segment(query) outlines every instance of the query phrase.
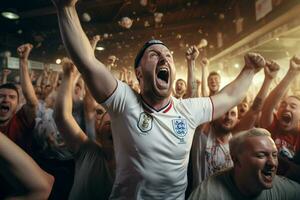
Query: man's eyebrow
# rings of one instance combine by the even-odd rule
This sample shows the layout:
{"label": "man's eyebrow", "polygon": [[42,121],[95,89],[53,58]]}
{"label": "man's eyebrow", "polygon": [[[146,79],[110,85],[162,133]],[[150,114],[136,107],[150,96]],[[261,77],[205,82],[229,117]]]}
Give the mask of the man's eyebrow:
{"label": "man's eyebrow", "polygon": [[[146,52],[152,52],[150,51],[155,52],[157,52],[155,53],[161,54],[161,51],[157,51],[159,50],[149,48],[149,49],[146,50]],[[164,50],[166,51],[162,51],[168,54],[171,54],[172,55],[170,50]]]}
{"label": "man's eyebrow", "polygon": [[145,51],[149,52],[153,51],[158,53],[160,52],[155,49],[150,49],[150,48]]}

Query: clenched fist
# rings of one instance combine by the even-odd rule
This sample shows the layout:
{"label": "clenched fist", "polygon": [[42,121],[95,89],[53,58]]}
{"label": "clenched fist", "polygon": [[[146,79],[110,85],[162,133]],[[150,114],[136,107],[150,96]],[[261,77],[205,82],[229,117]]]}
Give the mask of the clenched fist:
{"label": "clenched fist", "polygon": [[68,74],[76,72],[76,70],[75,66],[71,60],[67,58],[63,58],[62,62],[62,66],[63,72],[64,74]]}
{"label": "clenched fist", "polygon": [[187,50],[186,55],[186,59],[189,60],[195,60],[199,55],[199,51],[197,47],[196,46],[192,46]]}
{"label": "clenched fist", "polygon": [[202,58],[201,58],[200,62],[200,66],[203,67],[208,65],[209,64],[209,60],[205,57],[204,57]]}
{"label": "clenched fist", "polygon": [[266,64],[264,68],[264,72],[266,77],[271,79],[275,78],[280,68],[280,67],[275,61],[271,60],[272,61],[266,61]]}
{"label": "clenched fist", "polygon": [[259,71],[266,65],[266,61],[265,60],[260,54],[254,53],[248,53],[244,56],[245,64],[245,68],[249,69],[253,69],[255,72],[255,73]]}
{"label": "clenched fist", "polygon": [[29,53],[30,53],[32,48],[33,48],[33,45],[28,43],[26,44],[24,44],[20,46],[17,48],[17,52],[21,60],[22,59],[28,59]]}
{"label": "clenched fist", "polygon": [[8,76],[11,72],[11,70],[7,69],[3,69],[3,74],[4,76]]}
{"label": "clenched fist", "polygon": [[101,39],[100,35],[96,35],[92,37],[92,41],[93,41],[97,42],[101,40]]}
{"label": "clenched fist", "polygon": [[290,66],[289,71],[296,72],[300,72],[300,57],[298,56],[293,56],[290,61]]}

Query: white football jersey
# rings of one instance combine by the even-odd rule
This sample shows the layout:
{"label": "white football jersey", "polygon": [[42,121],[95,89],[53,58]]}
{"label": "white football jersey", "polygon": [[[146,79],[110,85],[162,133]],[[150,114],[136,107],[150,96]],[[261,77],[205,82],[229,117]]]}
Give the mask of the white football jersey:
{"label": "white football jersey", "polygon": [[165,107],[160,110],[155,110],[144,102],[140,95],[135,92],[125,83],[118,81],[118,86],[112,95],[103,104],[110,114],[116,160],[116,177],[111,196],[111,199],[184,199],[184,195],[187,184],[187,168],[190,150],[195,129],[198,125],[212,120],[213,106],[210,97],[185,99],[181,100],[172,97],[170,101]]}

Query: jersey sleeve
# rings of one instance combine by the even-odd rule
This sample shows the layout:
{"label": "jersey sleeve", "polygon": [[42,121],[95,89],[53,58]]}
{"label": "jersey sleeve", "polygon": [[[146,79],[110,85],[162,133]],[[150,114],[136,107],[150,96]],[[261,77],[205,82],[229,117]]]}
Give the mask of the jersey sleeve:
{"label": "jersey sleeve", "polygon": [[189,114],[189,117],[193,119],[193,121],[195,124],[195,126],[197,126],[206,122],[208,122],[212,120],[213,118],[214,107],[210,97],[201,97],[197,98],[193,98],[181,100],[184,105],[185,110],[186,109]]}
{"label": "jersey sleeve", "polygon": [[112,115],[116,115],[122,113],[128,109],[130,109],[132,104],[133,106],[138,100],[137,93],[132,90],[128,85],[118,80],[117,82],[117,86],[115,90],[109,98],[105,101],[102,104],[107,111]]}

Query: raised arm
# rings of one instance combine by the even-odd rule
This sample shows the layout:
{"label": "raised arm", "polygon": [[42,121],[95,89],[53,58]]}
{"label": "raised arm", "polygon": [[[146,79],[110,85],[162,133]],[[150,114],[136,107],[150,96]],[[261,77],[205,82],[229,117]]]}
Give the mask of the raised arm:
{"label": "raised arm", "polygon": [[[83,100],[84,104],[84,114],[86,130],[86,133],[90,139],[95,137],[95,126],[96,108],[98,104],[92,96],[88,88],[85,85],[85,95]],[[87,129],[88,125],[90,127]]]}
{"label": "raised arm", "polygon": [[76,153],[83,142],[87,140],[87,137],[81,129],[75,120],[72,114],[72,108],[73,104],[72,99],[73,84],[76,74],[76,69],[73,63],[69,59],[64,59],[62,64],[63,68],[63,77],[62,82],[59,88],[54,112],[54,117],[57,127],[59,131],[63,137],[66,144],[72,152]]}
{"label": "raised arm", "polygon": [[19,196],[10,197],[6,199],[23,200],[39,200],[48,199],[51,191],[54,180],[54,178],[50,175],[45,172],[34,162],[32,158],[28,155],[19,147],[9,139],[2,133],[0,131],[0,172],[3,177],[7,178],[7,181],[11,183],[15,189],[23,191],[23,194],[19,194]]}
{"label": "raised arm", "polygon": [[199,52],[197,47],[196,46],[192,46],[187,50],[186,55],[186,57],[188,69],[187,84],[187,91],[185,97],[187,98],[194,97],[198,97],[198,89],[196,80],[195,75],[195,61],[199,55]]}
{"label": "raised arm", "polygon": [[55,90],[57,89],[59,77],[59,72],[55,71],[54,70],[53,75],[51,81],[52,85],[52,89]]}
{"label": "raised arm", "polygon": [[128,72],[127,68],[123,67],[122,68],[121,70],[123,75],[122,77],[124,78],[120,80],[123,81],[128,84],[128,78],[127,74]]}
{"label": "raised arm", "polygon": [[126,76],[127,76],[127,80],[129,85],[132,86],[133,82],[132,71],[130,70],[128,70]]}
{"label": "raised arm", "polygon": [[33,46],[30,44],[25,44],[18,47],[17,51],[19,55],[20,63],[20,78],[21,86],[24,97],[26,101],[26,104],[24,105],[24,109],[26,109],[26,113],[28,117],[32,118],[32,120],[34,120],[36,115],[36,111],[38,107],[38,99],[35,93],[31,80],[28,67],[28,57]]}
{"label": "raised arm", "polygon": [[198,97],[201,97],[202,96],[201,89],[201,81],[198,79],[196,79],[197,87],[197,91]]}
{"label": "raised arm", "polygon": [[207,58],[206,57],[202,57],[200,61],[201,73],[202,71],[201,75],[202,79],[201,84],[201,92],[203,97],[205,97],[209,96],[209,91],[207,83],[208,73],[208,68],[209,62]]}
{"label": "raised arm", "polygon": [[265,61],[263,57],[258,54],[252,53],[248,53],[245,57],[245,66],[240,73],[236,79],[223,88],[220,92],[215,95],[211,97],[214,106],[214,110],[213,119],[217,119],[220,117],[230,109],[234,106],[238,104],[244,97],[250,85],[255,74],[265,66]]}
{"label": "raised arm", "polygon": [[[97,104],[97,103],[93,97],[91,93],[87,87],[86,84],[83,84],[83,85],[85,89],[85,94],[83,99],[84,105],[84,115],[86,123],[91,121],[95,121],[95,112]],[[94,51],[96,48],[97,44],[101,39],[100,35],[94,35],[90,41],[90,43]],[[76,79],[75,83],[77,81]]]}
{"label": "raised arm", "polygon": [[11,72],[11,70],[7,69],[3,69],[2,74],[2,83],[0,84],[4,84],[7,83],[7,78],[8,76]]}
{"label": "raised arm", "polygon": [[95,50],[97,45],[97,44],[101,39],[100,35],[97,35],[93,36],[94,37],[90,40],[90,44],[91,44],[93,50]]}
{"label": "raised arm", "polygon": [[238,124],[235,127],[233,132],[238,132],[240,131],[249,129],[254,127],[255,123],[257,120],[262,109],[263,104],[267,96],[272,81],[276,76],[280,68],[278,64],[273,61],[268,61],[267,60],[266,65],[264,68],[264,74],[265,76],[263,84],[253,102],[250,109],[247,112],[244,117],[242,117]]}
{"label": "raised arm", "polygon": [[59,26],[63,42],[70,56],[74,62],[76,66],[81,73],[92,94],[98,102],[102,102],[108,98],[112,93],[115,89],[117,85],[117,81],[110,72],[106,69],[105,65],[98,61],[95,56],[93,48],[92,48],[88,39],[82,29],[75,7],[77,0],[52,0],[57,9]]}
{"label": "raised arm", "polygon": [[262,128],[266,128],[270,126],[273,120],[273,112],[275,107],[280,101],[287,91],[290,84],[296,77],[299,74],[300,70],[300,57],[294,56],[290,61],[290,66],[288,71],[284,77],[281,81],[271,92],[267,98],[264,104],[262,109],[262,113],[261,117],[260,124]]}

